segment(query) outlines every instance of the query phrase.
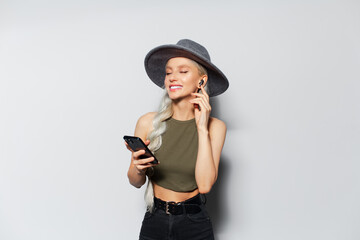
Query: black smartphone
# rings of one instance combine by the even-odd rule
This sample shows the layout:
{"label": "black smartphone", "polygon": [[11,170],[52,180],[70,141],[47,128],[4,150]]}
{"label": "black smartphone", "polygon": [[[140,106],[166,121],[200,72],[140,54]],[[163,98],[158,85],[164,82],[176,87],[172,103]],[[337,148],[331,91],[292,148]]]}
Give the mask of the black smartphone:
{"label": "black smartphone", "polygon": [[154,157],[154,161],[150,162],[153,164],[158,164],[158,160],[156,158],[152,153],[147,147],[141,138],[133,136],[124,136],[123,138],[129,146],[133,151],[145,150],[145,154],[142,155],[138,158],[142,159],[152,157]]}

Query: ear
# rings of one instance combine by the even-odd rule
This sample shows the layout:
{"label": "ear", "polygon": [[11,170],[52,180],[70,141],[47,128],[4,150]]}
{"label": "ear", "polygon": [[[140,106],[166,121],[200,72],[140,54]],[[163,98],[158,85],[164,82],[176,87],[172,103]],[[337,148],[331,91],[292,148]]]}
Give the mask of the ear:
{"label": "ear", "polygon": [[203,75],[203,77],[202,75],[199,81],[199,84],[202,79],[204,81],[202,85],[203,86],[205,86],[207,84],[208,76],[207,75]]}

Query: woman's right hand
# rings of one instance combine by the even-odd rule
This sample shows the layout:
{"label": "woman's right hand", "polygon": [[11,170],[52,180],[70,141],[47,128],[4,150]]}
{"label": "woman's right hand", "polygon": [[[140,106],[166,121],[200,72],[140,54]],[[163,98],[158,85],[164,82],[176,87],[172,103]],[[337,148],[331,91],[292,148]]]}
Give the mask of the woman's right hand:
{"label": "woman's right hand", "polygon": [[[154,161],[154,157],[146,158],[141,159],[140,156],[145,154],[145,150],[134,151],[130,148],[126,142],[125,143],[125,144],[128,150],[132,152],[132,154],[131,159],[132,163],[136,169],[137,173],[141,175],[145,175],[147,169],[156,165],[157,164],[153,164],[150,162]],[[150,143],[150,140],[147,140],[144,142],[147,147]]]}

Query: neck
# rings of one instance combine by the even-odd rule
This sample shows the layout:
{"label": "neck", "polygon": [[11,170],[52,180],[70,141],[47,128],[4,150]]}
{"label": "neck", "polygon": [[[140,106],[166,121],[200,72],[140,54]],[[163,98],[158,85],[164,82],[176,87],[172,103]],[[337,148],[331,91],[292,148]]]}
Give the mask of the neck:
{"label": "neck", "polygon": [[192,119],[195,117],[194,112],[194,105],[188,102],[188,100],[185,100],[184,98],[184,100],[176,102],[177,101],[173,101],[172,106],[173,112],[173,116],[172,116],[174,119],[184,121]]}

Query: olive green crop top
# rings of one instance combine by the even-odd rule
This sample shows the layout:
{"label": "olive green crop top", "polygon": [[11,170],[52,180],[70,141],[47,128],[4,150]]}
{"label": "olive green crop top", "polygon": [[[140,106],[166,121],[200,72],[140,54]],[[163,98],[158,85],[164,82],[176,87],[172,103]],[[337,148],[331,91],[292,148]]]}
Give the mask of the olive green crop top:
{"label": "olive green crop top", "polygon": [[158,185],[167,189],[179,192],[189,192],[198,189],[195,178],[195,166],[197,158],[198,146],[198,134],[195,119],[181,121],[171,118],[166,121],[167,126],[166,131],[162,136],[162,145],[154,154],[161,163],[154,167],[154,173],[151,177],[151,180]]}

